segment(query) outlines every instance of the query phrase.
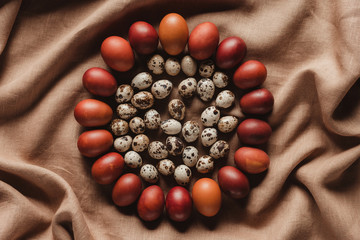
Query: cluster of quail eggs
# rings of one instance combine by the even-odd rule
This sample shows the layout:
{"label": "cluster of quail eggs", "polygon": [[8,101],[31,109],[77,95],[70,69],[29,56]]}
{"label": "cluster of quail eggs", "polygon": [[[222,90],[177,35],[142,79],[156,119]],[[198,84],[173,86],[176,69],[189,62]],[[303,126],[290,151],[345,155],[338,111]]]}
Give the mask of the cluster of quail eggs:
{"label": "cluster of quail eggs", "polygon": [[[166,79],[154,81],[152,75],[160,75],[166,72],[169,76],[176,76],[182,71],[188,77],[179,83],[177,90],[180,96],[185,99],[198,95],[202,101],[208,102],[213,99],[216,88],[223,89],[229,84],[229,78],[225,73],[215,70],[215,63],[209,59],[204,61],[199,64],[189,55],[183,57],[181,61],[175,58],[171,57],[166,60],[160,55],[156,54],[146,63],[150,72],[140,72],[132,80],[130,84],[123,84],[118,87],[114,98],[118,104],[117,109],[117,118],[111,122],[110,127],[116,137],[114,141],[114,148],[121,153],[125,153],[124,158],[125,164],[131,168],[140,168],[140,176],[149,183],[156,183],[159,178],[159,173],[165,176],[174,175],[175,181],[180,185],[186,185],[190,182],[192,175],[191,167],[195,167],[199,173],[210,173],[214,167],[214,160],[226,157],[231,147],[226,141],[218,139],[218,131],[228,133],[234,130],[238,124],[238,119],[233,116],[221,116],[220,109],[227,109],[233,106],[235,99],[234,93],[229,90],[222,90],[216,97],[214,106],[209,106],[202,111],[200,119],[203,129],[197,121],[190,120],[182,124],[186,113],[186,107],[182,99],[173,99],[168,102],[168,111],[171,118],[162,120],[158,111],[152,108],[155,100],[161,100],[169,96],[173,88],[173,83]],[[146,129],[155,130],[160,128],[167,136],[165,143],[158,141],[151,141],[145,133]],[[209,155],[200,156],[197,148],[193,146],[186,146],[185,142],[189,144],[194,143],[198,138],[203,146],[209,148]],[[143,164],[142,153],[147,151],[149,157],[157,161],[156,166],[149,163]],[[176,167],[170,156],[178,156],[182,158],[182,164]],[[194,78],[197,71],[202,78],[198,81]],[[144,112],[142,119],[137,115]]]}

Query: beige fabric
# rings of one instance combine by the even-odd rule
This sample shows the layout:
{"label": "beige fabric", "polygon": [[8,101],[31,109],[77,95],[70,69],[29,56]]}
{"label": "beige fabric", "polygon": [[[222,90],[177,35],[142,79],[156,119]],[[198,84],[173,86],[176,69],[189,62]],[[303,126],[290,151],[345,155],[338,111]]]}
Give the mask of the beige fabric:
{"label": "beige fabric", "polygon": [[[162,1],[158,0],[144,1],[36,1],[0,1],[0,218],[0,239],[200,239],[358,239],[360,235],[360,164],[360,93],[358,79],[360,75],[360,1],[354,0],[322,1],[318,0],[286,1],[235,1]],[[90,174],[92,160],[81,157],[76,146],[77,137],[83,130],[73,118],[73,109],[80,100],[93,97],[84,90],[81,80],[82,74],[90,67],[106,67],[99,53],[101,41],[112,34],[126,37],[131,22],[145,20],[157,27],[162,17],[168,12],[178,12],[186,18],[190,31],[200,22],[211,21],[217,25],[222,39],[229,36],[241,36],[248,45],[247,59],[259,59],[268,68],[268,78],[264,84],[275,96],[274,110],[268,119],[274,133],[265,148],[271,158],[270,168],[265,174],[248,176],[252,187],[249,197],[240,201],[235,201],[224,196],[222,210],[216,218],[206,219],[195,212],[188,222],[181,224],[170,222],[166,216],[153,223],[144,223],[138,218],[134,207],[118,208],[111,202],[111,186],[100,186],[93,181]],[[187,119],[196,119],[204,104],[195,99],[187,113]],[[240,145],[233,133],[228,138],[232,148],[227,164],[233,165],[233,153]],[[139,69],[135,68],[130,74],[116,74],[120,82],[126,82]],[[163,178],[161,185],[166,192],[174,183]],[[229,112],[240,117],[240,113],[237,105]],[[212,177],[216,179],[216,170]]]}

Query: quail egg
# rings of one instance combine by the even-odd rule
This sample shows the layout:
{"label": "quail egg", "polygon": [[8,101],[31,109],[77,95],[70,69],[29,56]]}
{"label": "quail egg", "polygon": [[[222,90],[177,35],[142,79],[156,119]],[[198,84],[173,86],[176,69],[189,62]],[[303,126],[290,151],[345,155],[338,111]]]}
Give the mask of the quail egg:
{"label": "quail egg", "polygon": [[174,135],[178,134],[181,130],[182,127],[180,122],[174,119],[170,119],[162,121],[160,126],[163,132],[168,135]]}
{"label": "quail egg", "polygon": [[182,128],[182,134],[186,142],[191,143],[189,142],[193,142],[197,140],[200,134],[200,128],[199,124],[195,121],[188,121],[186,122],[185,122]]}
{"label": "quail egg", "polygon": [[132,143],[132,149],[137,152],[142,152],[148,148],[149,142],[150,141],[148,137],[144,134],[139,134],[134,137]]}
{"label": "quail egg", "polygon": [[170,116],[177,120],[183,120],[185,116],[185,113],[186,109],[185,105],[181,100],[177,99],[172,99],[168,104],[168,109]]}
{"label": "quail egg", "polygon": [[197,84],[196,79],[191,77],[191,78],[184,79],[183,82],[182,80],[178,86],[178,91],[181,96],[185,98],[189,98],[193,96],[196,92],[197,88]]}
{"label": "quail egg", "polygon": [[165,80],[159,80],[154,83],[151,88],[151,91],[153,95],[156,99],[163,99],[167,97],[171,93],[173,86],[173,85],[169,80]]}
{"label": "quail egg", "polygon": [[148,61],[147,65],[149,70],[152,71],[153,74],[159,75],[163,73],[164,71],[164,65],[165,65],[163,57],[158,54],[156,54]]}
{"label": "quail egg", "polygon": [[184,73],[188,76],[194,76],[196,74],[197,68],[197,64],[196,60],[194,60],[191,56],[187,55],[183,57],[181,61],[181,68]]}
{"label": "quail egg", "polygon": [[209,156],[208,155],[204,155],[199,158],[196,164],[196,168],[199,173],[208,173],[212,171],[213,171],[214,167],[214,163],[213,159]]}
{"label": "quail egg", "polygon": [[137,114],[137,110],[132,104],[126,103],[122,103],[124,104],[119,104],[117,108],[117,115],[122,119],[127,120],[133,117]]}
{"label": "quail egg", "polygon": [[124,159],[125,163],[128,167],[133,168],[139,168],[142,164],[142,158],[139,153],[138,153],[134,151],[129,151],[125,154]]}
{"label": "quail egg", "polygon": [[115,99],[117,103],[124,103],[129,102],[134,94],[134,90],[133,89],[130,85],[126,84],[123,84],[118,87],[116,92],[115,95]]}
{"label": "quail egg", "polygon": [[215,128],[206,128],[202,131],[201,136],[201,142],[203,146],[208,147],[210,146],[217,141],[218,136],[217,131]]}
{"label": "quail egg", "polygon": [[191,180],[192,174],[191,169],[187,166],[183,164],[176,167],[174,173],[174,177],[176,181],[179,185],[185,186],[185,185],[189,184],[190,180]]}
{"label": "quail egg", "polygon": [[150,92],[146,91],[142,91],[137,93],[132,97],[131,102],[133,105],[134,106],[139,109],[147,109],[153,106],[154,102],[154,98],[152,94]]}
{"label": "quail egg", "polygon": [[151,129],[149,130],[154,130],[159,128],[160,127],[161,121],[160,115],[155,109],[151,109],[147,111],[144,116],[144,121],[146,128]]}
{"label": "quail egg", "polygon": [[175,76],[179,74],[180,72],[181,67],[179,61],[175,58],[168,58],[165,63],[165,70],[167,74],[171,76]]}
{"label": "quail egg", "polygon": [[157,171],[156,167],[150,164],[145,164],[141,167],[140,172],[140,176],[147,182],[152,183],[156,183],[158,181],[159,177],[158,171]]}
{"label": "quail egg", "polygon": [[158,141],[154,141],[150,143],[148,147],[148,151],[149,155],[151,158],[160,160],[161,159],[166,159],[164,158],[168,157],[168,152],[165,145],[162,142]]}
{"label": "quail egg", "polygon": [[229,90],[223,90],[225,91],[221,91],[217,96],[215,101],[215,105],[220,108],[224,108],[225,109],[230,107],[234,104],[235,98],[235,94]]}
{"label": "quail egg", "polygon": [[111,123],[110,125],[111,129],[115,136],[121,136],[127,134],[129,129],[129,124],[125,121],[121,119],[114,119]]}
{"label": "quail egg", "polygon": [[143,72],[139,73],[133,78],[131,82],[131,86],[136,90],[143,90],[151,86],[152,82],[152,77],[150,73],[146,72]]}
{"label": "quail egg", "polygon": [[184,144],[182,140],[178,137],[172,136],[170,136],[166,138],[166,147],[170,155],[177,156],[181,155],[184,149]]}
{"label": "quail egg", "polygon": [[209,106],[211,107],[207,107],[201,114],[201,118],[202,124],[206,127],[211,127],[216,125],[220,118],[220,111],[214,106]]}
{"label": "quail egg", "polygon": [[230,150],[230,146],[229,145],[226,141],[222,140],[218,140],[220,141],[215,142],[211,147],[209,151],[209,155],[213,158],[216,159],[223,158],[227,156]]}
{"label": "quail egg", "polygon": [[238,125],[238,119],[236,117],[232,116],[223,116],[225,117],[221,117],[218,123],[218,129],[219,131],[224,133],[228,133],[234,130]]}
{"label": "quail egg", "polygon": [[114,147],[117,151],[121,152],[125,152],[130,149],[132,142],[132,137],[128,135],[123,136],[119,137],[114,140]]}
{"label": "quail egg", "polygon": [[214,85],[218,88],[223,88],[227,86],[229,82],[229,78],[225,73],[221,72],[215,72],[212,79],[214,83]]}
{"label": "quail egg", "polygon": [[211,79],[207,78],[202,78],[197,84],[197,92],[201,100],[205,101],[209,101],[213,98],[215,91],[215,86]]}
{"label": "quail egg", "polygon": [[198,149],[193,146],[188,146],[183,149],[182,157],[183,163],[189,167],[193,167],[195,166],[199,156]]}
{"label": "quail egg", "polygon": [[165,176],[169,176],[174,173],[175,168],[175,164],[170,160],[168,159],[164,159],[160,161],[159,161],[157,165],[157,168],[160,173]]}
{"label": "quail egg", "polygon": [[199,73],[201,77],[207,78],[211,77],[214,72],[215,68],[215,65],[213,61],[209,59],[200,63],[199,69]]}
{"label": "quail egg", "polygon": [[145,131],[145,123],[143,119],[139,117],[136,117],[132,118],[129,122],[129,126],[131,131],[136,134],[144,133]]}

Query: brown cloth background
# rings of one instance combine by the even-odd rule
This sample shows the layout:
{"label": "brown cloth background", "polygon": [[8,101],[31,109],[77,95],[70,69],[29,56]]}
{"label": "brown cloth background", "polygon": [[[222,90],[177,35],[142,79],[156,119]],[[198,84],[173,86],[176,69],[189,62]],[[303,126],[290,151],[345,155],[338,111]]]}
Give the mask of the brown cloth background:
{"label": "brown cloth background", "polygon": [[[156,0],[60,1],[2,0],[0,4],[0,226],[0,239],[195,239],[359,239],[360,233],[360,85],[358,79],[360,75],[360,0],[301,0],[297,1],[235,0],[174,1]],[[111,186],[102,187],[93,181],[90,174],[91,160],[82,157],[77,150],[76,141],[83,129],[73,118],[73,109],[80,100],[93,97],[84,90],[81,80],[83,73],[90,67],[106,67],[100,55],[100,44],[107,36],[116,35],[126,37],[128,28],[134,21],[145,20],[157,27],[162,17],[169,12],[178,12],[186,18],[190,31],[200,22],[211,21],[217,25],[222,39],[229,36],[241,36],[248,45],[247,59],[259,59],[268,68],[268,78],[264,84],[275,96],[274,109],[268,120],[273,129],[273,134],[265,148],[271,159],[269,170],[263,174],[249,177],[252,189],[247,199],[236,201],[223,196],[223,206],[218,216],[207,220],[194,211],[191,219],[183,224],[174,224],[165,216],[153,223],[144,223],[138,217],[133,207],[117,208],[111,201]],[[188,109],[187,118],[196,118],[203,104],[199,101]],[[233,134],[229,139],[232,148],[227,164],[233,165],[233,153],[240,145]],[[121,73],[118,82],[129,81]],[[239,109],[234,108],[231,113],[240,117]]]}

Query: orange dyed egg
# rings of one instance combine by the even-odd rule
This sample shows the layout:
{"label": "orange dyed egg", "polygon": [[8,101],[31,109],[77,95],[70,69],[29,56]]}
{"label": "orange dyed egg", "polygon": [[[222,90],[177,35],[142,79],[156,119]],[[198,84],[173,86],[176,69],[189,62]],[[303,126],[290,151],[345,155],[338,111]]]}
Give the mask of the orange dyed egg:
{"label": "orange dyed egg", "polygon": [[192,196],[194,205],[198,212],[205,216],[210,217],[215,216],[219,212],[221,205],[221,191],[219,185],[213,180],[209,178],[202,178],[195,182],[192,191]]}

